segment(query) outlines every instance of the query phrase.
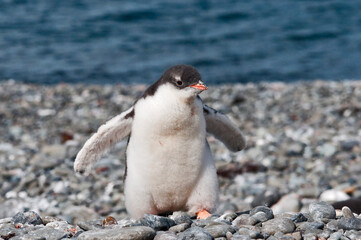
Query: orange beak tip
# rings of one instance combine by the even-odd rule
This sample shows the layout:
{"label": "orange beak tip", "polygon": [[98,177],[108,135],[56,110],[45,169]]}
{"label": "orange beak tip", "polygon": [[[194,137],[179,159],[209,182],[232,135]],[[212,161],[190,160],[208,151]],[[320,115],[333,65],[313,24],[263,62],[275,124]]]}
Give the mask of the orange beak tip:
{"label": "orange beak tip", "polygon": [[202,90],[206,90],[209,88],[202,84],[193,84],[195,85],[190,85],[190,87],[201,90],[204,91]]}

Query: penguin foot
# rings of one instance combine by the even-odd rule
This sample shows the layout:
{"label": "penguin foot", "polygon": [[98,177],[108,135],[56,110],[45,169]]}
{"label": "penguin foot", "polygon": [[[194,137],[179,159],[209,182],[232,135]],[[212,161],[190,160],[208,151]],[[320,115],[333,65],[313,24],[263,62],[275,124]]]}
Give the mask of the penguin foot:
{"label": "penguin foot", "polygon": [[196,213],[197,217],[197,219],[205,219],[211,216],[212,216],[207,210],[203,209],[202,210]]}

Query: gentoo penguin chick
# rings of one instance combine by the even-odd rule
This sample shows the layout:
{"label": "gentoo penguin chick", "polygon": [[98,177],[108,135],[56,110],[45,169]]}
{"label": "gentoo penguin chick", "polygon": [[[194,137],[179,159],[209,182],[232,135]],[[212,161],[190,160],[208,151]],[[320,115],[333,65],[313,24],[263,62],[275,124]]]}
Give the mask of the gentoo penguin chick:
{"label": "gentoo penguin chick", "polygon": [[146,214],[159,214],[182,210],[197,214],[197,218],[207,218],[217,205],[219,192],[215,165],[206,137],[206,132],[210,133],[225,144],[231,151],[241,151],[245,146],[245,139],[241,131],[226,116],[203,104],[198,94],[208,88],[203,84],[200,74],[194,67],[186,65],[177,65],[166,70],[159,80],[149,87],[130,109],[113,118],[99,128],[97,132],[87,141],[77,155],[74,165],[75,172],[89,172],[91,167],[104,151],[113,144],[129,136],[126,153],[125,192],[125,202],[128,213],[135,218],[139,218]]}

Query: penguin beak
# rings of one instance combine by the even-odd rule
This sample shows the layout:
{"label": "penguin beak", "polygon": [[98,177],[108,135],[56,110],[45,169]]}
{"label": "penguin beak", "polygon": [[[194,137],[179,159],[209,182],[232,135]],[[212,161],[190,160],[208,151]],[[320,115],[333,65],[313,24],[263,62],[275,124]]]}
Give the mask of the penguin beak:
{"label": "penguin beak", "polygon": [[202,81],[200,81],[196,84],[195,84],[188,86],[196,89],[201,90],[203,91],[208,89],[209,88],[205,85],[204,84]]}

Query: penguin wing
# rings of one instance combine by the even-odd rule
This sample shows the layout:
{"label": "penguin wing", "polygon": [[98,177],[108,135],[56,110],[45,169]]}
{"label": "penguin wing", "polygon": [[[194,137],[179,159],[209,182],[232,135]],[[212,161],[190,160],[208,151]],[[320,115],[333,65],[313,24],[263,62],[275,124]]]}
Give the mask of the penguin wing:
{"label": "penguin wing", "polygon": [[215,136],[219,140],[223,142],[228,149],[235,152],[240,151],[245,148],[246,144],[246,140],[243,134],[239,129],[227,116],[216,111],[216,110],[205,105],[203,105],[203,110],[206,122],[206,128],[207,132]]}
{"label": "penguin wing", "polygon": [[84,145],[77,155],[74,164],[74,170],[79,173],[90,172],[92,166],[100,157],[102,153],[112,145],[129,135],[131,133],[131,129],[134,116],[134,107],[132,107],[124,112],[118,115],[111,119],[103,125],[99,127],[96,133],[86,141]]}

